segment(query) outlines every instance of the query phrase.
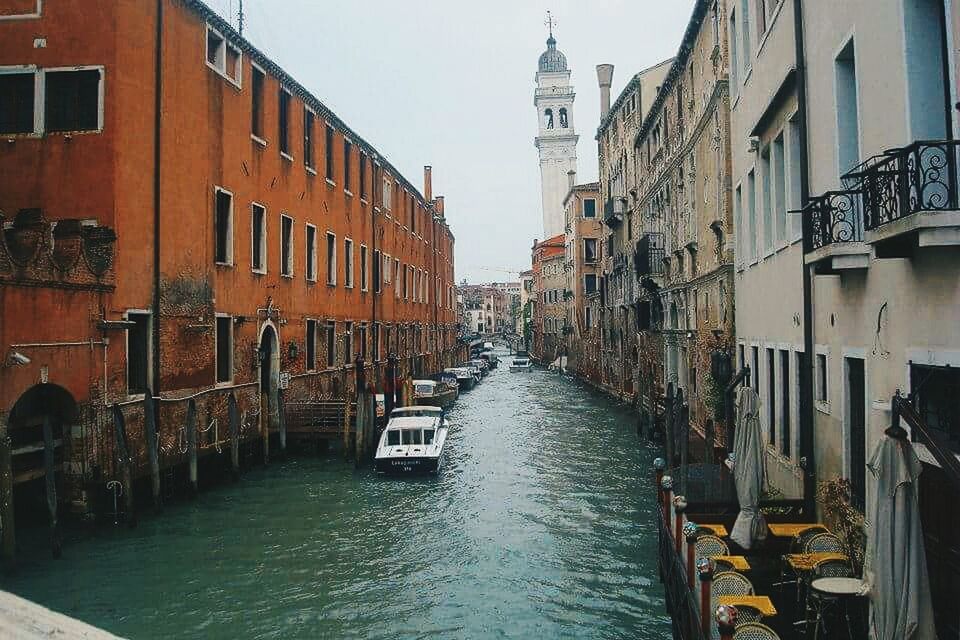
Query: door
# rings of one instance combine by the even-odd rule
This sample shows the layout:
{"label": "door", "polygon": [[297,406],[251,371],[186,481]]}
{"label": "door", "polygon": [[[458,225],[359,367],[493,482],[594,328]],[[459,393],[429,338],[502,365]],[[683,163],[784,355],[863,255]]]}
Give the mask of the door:
{"label": "door", "polygon": [[847,388],[846,419],[848,426],[850,454],[850,469],[851,499],[853,506],[862,512],[865,507],[866,485],[866,414],[865,409],[866,401],[864,359],[856,358],[845,358],[847,375]]}

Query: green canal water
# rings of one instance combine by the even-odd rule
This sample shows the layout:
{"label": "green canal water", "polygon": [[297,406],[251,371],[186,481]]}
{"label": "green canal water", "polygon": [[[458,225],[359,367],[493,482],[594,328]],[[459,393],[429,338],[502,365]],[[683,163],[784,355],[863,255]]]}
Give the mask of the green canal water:
{"label": "green canal water", "polygon": [[24,557],[18,573],[2,582],[5,589],[128,638],[636,638],[661,640],[670,636],[657,571],[651,464],[656,453],[636,437],[632,415],[578,383],[543,371],[512,375],[503,364],[473,390],[463,394],[449,414],[455,425],[448,441],[448,462],[437,479],[383,479],[369,469],[356,470],[333,454],[325,458],[299,457],[245,474],[239,483],[208,490],[196,501],[169,505],[161,516],[143,518],[136,530],[104,528],[68,536],[60,561],[39,550]]}

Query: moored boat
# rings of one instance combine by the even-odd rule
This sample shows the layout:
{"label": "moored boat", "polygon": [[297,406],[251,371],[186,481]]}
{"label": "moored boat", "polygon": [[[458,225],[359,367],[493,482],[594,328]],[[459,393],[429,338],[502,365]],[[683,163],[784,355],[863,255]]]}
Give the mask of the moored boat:
{"label": "moored boat", "polygon": [[445,382],[439,382],[431,380],[414,380],[413,384],[414,400],[417,405],[424,405],[444,408],[456,400],[458,393],[458,388],[455,382],[452,388]]}
{"label": "moored boat", "polygon": [[491,350],[487,350],[480,354],[479,358],[485,360],[488,364],[491,369],[496,368],[499,363],[499,359],[496,353]]}
{"label": "moored boat", "polygon": [[453,374],[456,378],[458,386],[460,391],[464,391],[472,389],[478,381],[471,369],[467,367],[456,367],[445,369],[445,373]]}
{"label": "moored boat", "polygon": [[375,456],[375,466],[378,473],[394,475],[431,474],[437,473],[441,466],[448,429],[448,424],[441,408],[430,406],[411,406],[397,408],[392,411],[389,421],[381,436]]}
{"label": "moored boat", "polygon": [[517,357],[519,358],[514,358],[509,367],[511,372],[528,372],[532,370],[532,364],[528,357]]}

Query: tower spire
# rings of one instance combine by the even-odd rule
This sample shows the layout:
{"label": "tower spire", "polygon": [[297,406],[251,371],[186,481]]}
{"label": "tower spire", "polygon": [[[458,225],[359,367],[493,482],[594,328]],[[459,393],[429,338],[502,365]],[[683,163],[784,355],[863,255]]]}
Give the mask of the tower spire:
{"label": "tower spire", "polygon": [[551,10],[547,10],[547,18],[544,24],[548,27],[549,35],[549,39],[554,40],[552,28],[556,25],[556,20],[552,16]]}

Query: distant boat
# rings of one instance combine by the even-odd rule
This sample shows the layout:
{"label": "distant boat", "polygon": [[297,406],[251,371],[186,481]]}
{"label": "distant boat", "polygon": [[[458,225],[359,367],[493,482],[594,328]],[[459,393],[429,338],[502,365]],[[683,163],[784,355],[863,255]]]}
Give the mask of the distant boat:
{"label": "distant boat", "polygon": [[381,436],[375,456],[375,466],[378,473],[394,475],[419,474],[436,474],[441,467],[448,429],[448,424],[441,408],[430,406],[399,407],[392,411],[389,421]]}
{"label": "distant boat", "polygon": [[469,360],[469,364],[477,367],[480,371],[481,377],[486,377],[489,373],[491,368],[487,360],[480,358]]}
{"label": "distant boat", "polygon": [[471,369],[467,367],[456,367],[445,369],[445,373],[455,374],[460,391],[464,391],[472,389],[477,384],[478,380]]}
{"label": "distant boat", "polygon": [[509,370],[512,372],[530,372],[532,369],[532,364],[528,357],[520,357],[518,358],[514,358],[510,365]]}
{"label": "distant boat", "polygon": [[447,382],[438,382],[431,380],[413,380],[413,387],[414,397],[416,405],[423,405],[434,406],[443,408],[451,404],[458,397],[458,385],[454,378],[453,387],[449,386]]}
{"label": "distant boat", "polygon": [[488,362],[490,368],[492,369],[497,367],[499,362],[499,358],[495,352],[491,350],[483,351],[478,357]]}

